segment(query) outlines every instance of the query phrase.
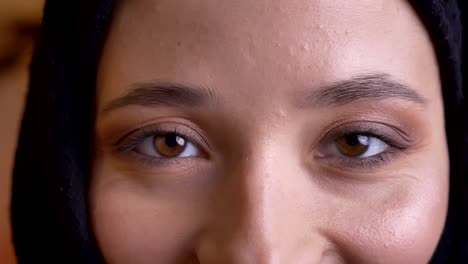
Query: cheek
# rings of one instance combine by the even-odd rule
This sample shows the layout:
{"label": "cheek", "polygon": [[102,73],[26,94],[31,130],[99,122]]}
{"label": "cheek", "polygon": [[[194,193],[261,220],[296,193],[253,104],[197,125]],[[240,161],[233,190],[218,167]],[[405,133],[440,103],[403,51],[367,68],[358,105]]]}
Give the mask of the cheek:
{"label": "cheek", "polygon": [[159,197],[131,182],[124,180],[118,180],[104,184],[97,179],[92,185],[90,196],[91,217],[93,230],[102,253],[107,262],[115,264],[124,263],[153,263],[156,258],[162,263],[179,263],[189,259],[190,247],[196,234],[200,213],[190,202]]}
{"label": "cheek", "polygon": [[[148,258],[155,257],[166,259],[170,258],[173,253],[169,250],[178,244],[176,230],[180,230],[178,227],[177,218],[172,219],[174,222],[169,226],[166,222],[169,217],[159,217],[157,216],[165,214],[166,209],[162,206],[157,207],[138,197],[131,193],[123,191],[112,190],[98,190],[99,193],[94,195],[91,201],[93,203],[92,220],[94,231],[103,254],[106,260],[110,263],[130,263],[135,260],[138,263],[145,263],[144,260]],[[165,238],[162,244],[161,236]]]}
{"label": "cheek", "polygon": [[[365,209],[357,208],[350,209],[351,220],[348,216],[348,221],[343,221],[339,224],[345,228],[344,237],[340,237],[344,250],[358,263],[427,263],[431,257],[437,244],[444,226],[448,200],[448,187],[444,180],[438,181],[428,181],[409,188],[405,186],[396,187],[387,198],[373,200],[373,204]],[[449,176],[443,175],[431,175],[441,180]]]}

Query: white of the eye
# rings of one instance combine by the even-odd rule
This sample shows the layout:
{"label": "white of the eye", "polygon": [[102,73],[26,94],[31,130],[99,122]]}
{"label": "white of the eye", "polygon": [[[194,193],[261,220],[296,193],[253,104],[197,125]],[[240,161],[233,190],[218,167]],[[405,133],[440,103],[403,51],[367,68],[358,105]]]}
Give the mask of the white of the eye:
{"label": "white of the eye", "polygon": [[[148,156],[155,157],[165,157],[160,154],[157,151],[154,146],[154,138],[155,137],[151,136],[143,140],[135,149],[138,152]],[[180,137],[176,138],[177,143],[182,144],[186,141],[186,146],[182,153],[181,153],[176,157],[190,157],[199,155],[199,151],[198,148],[188,141],[187,141]]]}
{"label": "white of the eye", "polygon": [[184,150],[178,157],[190,157],[197,156],[199,155],[199,151],[197,147],[193,144],[189,142],[186,142],[187,145],[186,146]]}
{"label": "white of the eye", "polygon": [[358,137],[359,141],[363,144],[367,145],[369,147],[368,148],[364,153],[359,156],[359,158],[365,158],[377,155],[383,152],[388,148],[388,144],[379,139],[374,137],[360,136]]}

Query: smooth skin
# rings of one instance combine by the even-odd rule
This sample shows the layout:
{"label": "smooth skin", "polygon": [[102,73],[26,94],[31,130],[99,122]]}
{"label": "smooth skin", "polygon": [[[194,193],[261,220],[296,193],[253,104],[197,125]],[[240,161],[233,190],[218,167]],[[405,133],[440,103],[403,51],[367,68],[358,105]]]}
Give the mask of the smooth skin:
{"label": "smooth skin", "polygon": [[89,195],[90,216],[96,239],[106,261],[111,264],[128,263],[177,263],[226,264],[249,263],[271,264],[284,263],[427,263],[433,254],[444,226],[448,200],[449,165],[445,134],[443,105],[437,60],[427,31],[408,2],[401,0],[325,0],[246,0],[226,1],[204,0],[125,0],[117,7],[102,56],[98,74],[94,166]]}

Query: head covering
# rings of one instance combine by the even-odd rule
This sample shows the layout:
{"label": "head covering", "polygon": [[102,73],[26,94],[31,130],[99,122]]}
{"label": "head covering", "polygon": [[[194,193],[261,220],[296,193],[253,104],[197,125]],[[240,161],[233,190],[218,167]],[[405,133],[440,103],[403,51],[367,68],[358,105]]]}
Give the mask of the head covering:
{"label": "head covering", "polygon": [[103,263],[93,240],[87,218],[86,203],[86,187],[91,164],[94,115],[94,89],[99,56],[112,10],[112,1],[104,0],[51,0],[46,2],[41,33],[34,52],[31,67],[29,90],[20,132],[13,175],[13,182],[11,212],[14,245],[19,263]]}
{"label": "head covering", "polygon": [[[93,138],[95,87],[98,62],[109,25],[114,4],[113,0],[48,0],[45,7],[42,29],[32,60],[29,90],[17,148],[13,182],[11,214],[14,243],[19,263],[104,263],[94,240],[87,215],[86,200],[93,148]],[[463,99],[462,72],[466,70],[466,54],[462,54],[462,30],[460,9],[464,9],[463,0],[459,3],[455,0],[410,0],[428,30],[434,45],[440,68],[445,111],[446,128],[450,159],[450,200],[446,225],[432,263],[468,263],[468,233],[464,223],[467,219],[466,196],[464,190],[468,190],[463,175],[468,173],[467,141],[468,137],[467,102]]]}
{"label": "head covering", "polygon": [[444,232],[431,263],[468,263],[468,232],[466,225],[468,209],[467,205],[468,191],[466,181],[464,177],[468,171],[468,155],[467,147],[468,137],[467,103],[464,96],[463,75],[463,62],[468,62],[462,48],[462,36],[467,37],[463,32],[462,22],[468,21],[462,18],[464,8],[462,0],[458,2],[453,0],[412,0],[411,3],[419,15],[426,27],[432,40],[438,60],[444,103],[446,130],[450,161],[450,181],[449,208]]}

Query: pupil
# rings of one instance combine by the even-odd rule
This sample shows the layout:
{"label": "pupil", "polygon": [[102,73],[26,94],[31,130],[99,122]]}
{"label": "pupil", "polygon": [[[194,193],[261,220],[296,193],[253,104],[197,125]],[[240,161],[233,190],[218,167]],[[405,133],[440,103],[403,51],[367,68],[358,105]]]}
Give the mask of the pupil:
{"label": "pupil", "polygon": [[347,136],[345,140],[346,140],[346,144],[347,144],[350,146],[364,145],[368,145],[368,140],[370,139],[366,136],[364,136],[356,134],[355,135],[351,135]]}
{"label": "pupil", "polygon": [[359,144],[361,144],[359,140],[358,135],[351,135],[346,137],[346,143],[351,146],[355,146]]}
{"label": "pupil", "polygon": [[180,141],[178,136],[174,134],[167,134],[165,138],[165,143],[168,147],[172,148],[182,145],[178,143]]}

